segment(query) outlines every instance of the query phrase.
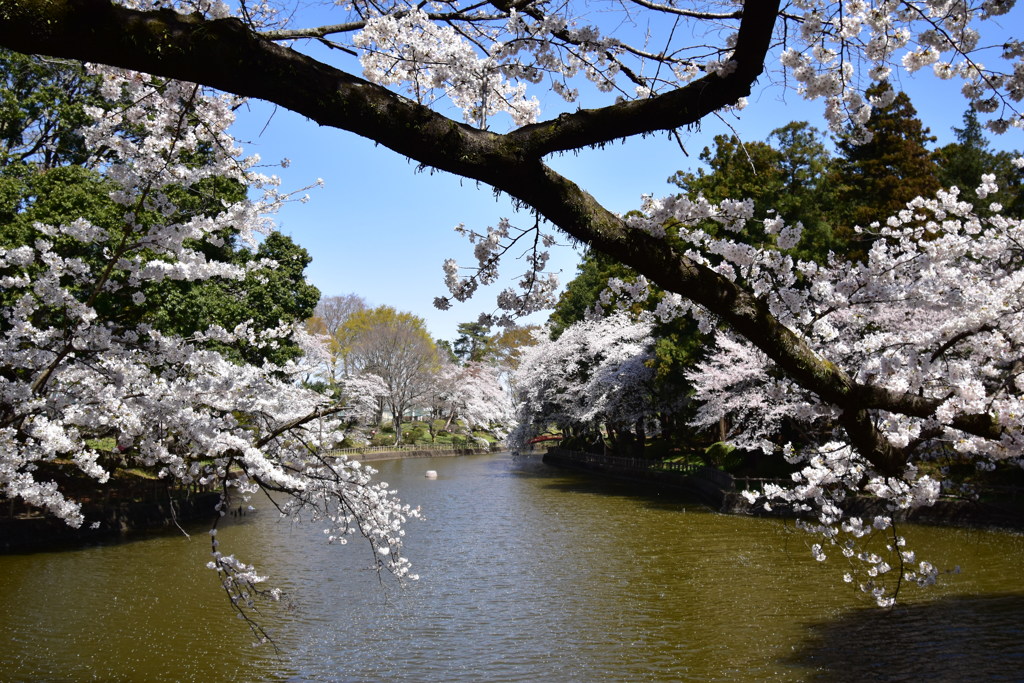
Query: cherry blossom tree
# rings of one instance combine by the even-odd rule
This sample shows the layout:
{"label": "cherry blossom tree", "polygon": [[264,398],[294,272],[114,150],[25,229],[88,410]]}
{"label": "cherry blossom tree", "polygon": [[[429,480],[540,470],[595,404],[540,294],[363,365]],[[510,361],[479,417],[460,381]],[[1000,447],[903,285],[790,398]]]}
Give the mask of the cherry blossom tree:
{"label": "cherry blossom tree", "polygon": [[[707,238],[703,232],[685,236],[705,245],[707,262],[763,296],[775,318],[805,339],[818,355],[857,371],[851,380],[873,392],[889,392],[902,398],[899,409],[862,409],[858,415],[797,383],[760,349],[729,331],[719,331],[716,353],[689,373],[702,406],[695,423],[709,425],[728,415],[734,426],[733,443],[777,453],[801,467],[791,488],[769,487],[762,492],[766,508],[781,500],[814,519],[803,526],[823,538],[812,548],[817,559],[825,559],[828,549],[864,564],[845,575],[887,606],[903,581],[932,584],[939,570],[905,546],[906,540],[895,532],[894,522],[907,512],[937,501],[950,465],[967,462],[982,470],[1021,463],[1022,372],[1021,361],[1024,300],[1021,296],[1024,222],[998,215],[998,205],[984,206],[985,196],[998,190],[990,174],[970,197],[963,197],[956,187],[928,199],[917,198],[883,225],[872,224],[876,238],[864,264],[833,256],[826,265],[795,261],[786,254]],[[871,520],[864,520],[852,495],[858,491],[869,493],[878,504]],[[874,531],[891,532],[885,551],[864,549],[859,540]],[[777,444],[784,423],[801,426],[800,446]],[[714,322],[698,310],[697,314],[709,327]],[[785,234],[786,228],[776,223],[771,228]]]}
{"label": "cherry blossom tree", "polygon": [[511,399],[508,390],[502,381],[500,369],[484,363],[472,362],[465,365],[449,364],[441,367],[435,378],[434,407],[446,419],[445,430],[457,419],[462,419],[470,430],[477,426],[492,430],[499,438],[505,435],[513,420]]}
{"label": "cherry blossom tree", "polygon": [[[117,106],[85,108],[93,122],[81,130],[87,148],[107,150],[103,171],[112,200],[123,209],[121,222],[95,224],[82,217],[57,224],[35,223],[35,240],[0,250],[0,286],[4,291],[0,336],[0,491],[4,497],[41,508],[74,527],[96,524],[64,487],[69,477],[106,484],[115,468],[140,467],[180,486],[200,486],[223,492],[219,509],[260,492],[282,494],[274,501],[287,514],[326,521],[329,539],[343,544],[352,533],[368,537],[379,567],[407,576],[409,564],[401,555],[402,523],[416,512],[401,504],[386,485],[372,482],[372,471],[356,462],[320,456],[336,436],[335,408],[322,397],[291,380],[307,370],[295,362],[233,363],[208,343],[271,348],[294,343],[314,356],[320,345],[297,324],[268,328],[245,322],[230,330],[215,325],[183,335],[167,333],[124,312],[124,305],[144,307],[149,286],[168,281],[242,280],[250,270],[275,266],[263,259],[242,265],[207,258],[205,250],[230,229],[249,241],[270,229],[268,214],[289,197],[277,189],[275,179],[255,172],[255,159],[243,157],[226,131],[233,119],[234,98],[210,94],[199,86],[106,67],[96,67],[105,100]],[[251,565],[219,549],[214,522],[210,568],[217,572],[233,605],[247,620],[259,597],[280,598],[280,590],[260,587],[264,580]],[[209,178],[230,179],[247,186],[261,198],[221,202],[219,211],[184,212],[178,200],[200,190]],[[97,440],[115,441],[115,453],[98,447]]]}
{"label": "cherry blossom tree", "polygon": [[371,372],[365,372],[357,374],[343,376],[340,385],[340,392],[343,398],[345,408],[344,412],[347,417],[358,422],[378,426],[382,418],[383,407],[389,393],[388,386],[381,377]]}
{"label": "cherry blossom tree", "polygon": [[619,313],[607,318],[579,322],[569,327],[555,340],[544,340],[524,351],[519,368],[511,380],[518,396],[517,427],[510,441],[514,447],[521,447],[531,438],[556,425],[568,435],[584,440],[601,440],[601,431],[605,432],[622,447],[636,439],[643,440],[643,421],[653,414],[653,371],[649,364],[654,356],[650,322],[634,322],[627,314]]}
{"label": "cherry blossom tree", "polygon": [[[1020,454],[1016,336],[988,316],[998,307],[1012,320],[1020,297],[1012,285],[1019,224],[998,214],[981,219],[964,198],[973,188],[913,200],[896,215],[862,227],[879,233],[866,269],[804,266],[785,253],[798,240],[801,228],[768,218],[762,228],[777,233],[778,250],[759,251],[727,236],[716,240],[687,228],[709,219],[735,231],[749,224],[751,204],[739,197],[713,204],[700,198],[646,199],[643,216],[619,217],[544,162],[548,156],[638,135],[662,134],[671,139],[678,128],[745,107],[755,85],[776,82],[822,104],[829,128],[867,140],[864,124],[888,95],[866,95],[868,83],[890,79],[894,71],[931,71],[937,78],[960,80],[964,96],[992,132],[1001,133],[1023,126],[1024,44],[998,24],[1014,7],[1012,0],[831,1],[611,2],[372,3],[356,0],[334,6],[338,23],[302,27],[302,8],[275,14],[268,5],[240,5],[238,17],[217,1],[6,0],[0,8],[0,44],[16,50],[92,61],[202,84],[244,97],[264,98],[327,125],[365,136],[424,165],[488,184],[535,213],[536,224],[522,228],[503,221],[488,229],[463,229],[475,243],[476,271],[465,277],[453,259],[444,265],[452,297],[460,300],[497,276],[498,262],[515,245],[530,247],[520,290],[505,290],[498,303],[514,313],[533,311],[553,301],[554,280],[543,272],[553,236],[540,230],[545,221],[572,239],[614,256],[668,292],[661,314],[675,307],[703,318],[708,332],[722,325],[739,345],[744,338],[790,383],[808,415],[826,412],[837,427],[836,445],[811,458],[833,488],[867,489],[891,501],[927,502],[936,488],[914,470],[917,443],[943,438],[983,461]],[[537,92],[576,102],[584,88],[586,107],[542,119]],[[949,305],[912,338],[904,321],[919,300],[930,312]],[[943,263],[960,275],[936,278],[951,285],[945,296],[926,286]],[[311,43],[336,48],[336,64],[300,51]],[[855,343],[843,326],[864,331],[865,344]],[[877,286],[898,272],[902,280],[883,292]],[[363,77],[351,74],[351,54],[360,58]],[[978,201],[992,191],[992,179],[983,179]],[[929,239],[950,252],[932,255]],[[1018,14],[1006,25],[1021,26]]]}

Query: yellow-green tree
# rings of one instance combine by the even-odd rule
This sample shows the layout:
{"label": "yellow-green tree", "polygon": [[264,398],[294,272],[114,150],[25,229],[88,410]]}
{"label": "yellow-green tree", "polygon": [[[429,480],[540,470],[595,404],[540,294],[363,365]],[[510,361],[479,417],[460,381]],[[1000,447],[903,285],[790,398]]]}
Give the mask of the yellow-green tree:
{"label": "yellow-green tree", "polygon": [[540,326],[535,324],[505,328],[491,337],[487,361],[496,366],[503,371],[511,372],[518,368],[521,356],[524,349],[537,343],[536,333],[540,330]]}
{"label": "yellow-green tree", "polygon": [[424,320],[410,313],[400,312],[388,305],[351,313],[338,330],[351,342],[344,353],[344,361],[350,372],[365,375],[374,375],[380,378],[386,390],[381,399],[382,409],[387,408],[393,416],[397,443],[401,441],[402,418],[416,403],[428,394],[432,378],[438,368],[437,349],[426,328]]}

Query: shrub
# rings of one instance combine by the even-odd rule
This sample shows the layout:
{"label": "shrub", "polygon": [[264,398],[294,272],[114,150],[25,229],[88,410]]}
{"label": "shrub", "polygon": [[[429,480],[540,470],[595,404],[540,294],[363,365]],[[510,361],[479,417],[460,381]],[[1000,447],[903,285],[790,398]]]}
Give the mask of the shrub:
{"label": "shrub", "polygon": [[493,434],[483,431],[474,431],[473,435],[475,439],[485,441],[489,443],[496,443],[497,441]]}
{"label": "shrub", "polygon": [[728,471],[734,470],[743,464],[743,454],[732,446],[724,442],[716,442],[706,449],[704,455],[704,460],[708,465]]}
{"label": "shrub", "polygon": [[370,446],[386,446],[393,445],[394,441],[394,433],[388,433],[382,430],[382,431],[375,434],[370,438]]}

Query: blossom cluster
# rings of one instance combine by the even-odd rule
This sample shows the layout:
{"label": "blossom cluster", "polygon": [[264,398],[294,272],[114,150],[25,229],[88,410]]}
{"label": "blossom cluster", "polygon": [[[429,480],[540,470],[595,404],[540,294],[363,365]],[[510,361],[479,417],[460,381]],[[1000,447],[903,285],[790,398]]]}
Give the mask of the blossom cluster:
{"label": "blossom cluster", "polygon": [[477,50],[452,27],[435,24],[426,13],[417,7],[399,15],[383,15],[371,17],[353,40],[354,45],[362,50],[360,57],[365,76],[372,81],[387,85],[402,85],[419,103],[432,104],[440,91],[461,109],[467,122],[486,129],[489,118],[499,113],[508,113],[517,126],[535,121],[539,113],[539,104],[536,98],[525,98],[525,83],[513,85],[506,79],[501,65],[491,56],[479,56]]}
{"label": "blossom cluster", "polygon": [[[999,114],[985,124],[994,132],[1001,133],[1024,124],[1018,105],[1022,98],[1024,74],[1016,41],[1006,42],[1000,54],[989,50],[988,57],[1005,65],[1003,72],[979,62],[979,23],[1006,14],[1014,4],[1003,2],[952,2],[948,0],[931,0],[899,7],[895,2],[876,7],[863,2],[843,3],[842,10],[819,3],[810,10],[813,21],[803,23],[803,35],[811,49],[798,54],[792,49],[783,54],[782,63],[798,79],[805,97],[826,99],[826,115],[831,127],[838,132],[850,123],[858,128],[862,139],[868,134],[860,125],[865,123],[872,107],[885,106],[887,102],[866,101],[858,92],[851,62],[841,58],[853,48],[869,62],[868,76],[873,80],[887,80],[897,63],[909,74],[929,66],[939,79],[960,78],[963,82],[962,93],[975,111]],[[822,46],[832,44],[832,50]]]}
{"label": "blossom cluster", "polygon": [[[465,301],[472,297],[481,285],[491,285],[498,281],[501,258],[517,243],[532,236],[532,242],[524,255],[527,267],[514,287],[506,287],[497,296],[497,308],[505,312],[500,317],[486,314],[480,320],[488,324],[514,325],[515,318],[550,308],[554,305],[559,282],[557,274],[545,271],[549,257],[549,248],[556,244],[552,235],[540,232],[539,222],[529,229],[516,228],[506,219],[501,219],[497,228],[488,226],[485,236],[470,230],[460,223],[454,230],[464,236],[473,244],[477,265],[472,275],[464,277],[459,274],[460,267],[454,259],[446,259],[443,265],[446,286],[453,298],[459,301]],[[452,305],[447,297],[436,297],[433,304],[440,310],[447,310]]]}
{"label": "blossom cluster", "polygon": [[[1024,120],[1016,107],[1021,100],[1024,74],[1016,41],[1007,42],[999,53],[989,49],[987,56],[1002,65],[1003,71],[980,63],[979,23],[1007,14],[1012,8],[1013,2],[964,2],[957,0],[929,0],[905,3],[832,2],[810,0],[793,4],[802,12],[797,36],[781,55],[781,64],[798,83],[800,91],[807,99],[824,99],[826,116],[832,129],[839,133],[851,124],[859,128],[862,139],[868,133],[862,128],[873,106],[884,106],[886,102],[868,102],[859,91],[857,68],[864,70],[870,80],[888,80],[896,66],[910,73],[930,67],[940,79],[960,78],[963,82],[963,93],[975,111],[998,114],[986,124],[996,133],[1024,125]],[[863,58],[863,64],[851,59],[851,54]]]}

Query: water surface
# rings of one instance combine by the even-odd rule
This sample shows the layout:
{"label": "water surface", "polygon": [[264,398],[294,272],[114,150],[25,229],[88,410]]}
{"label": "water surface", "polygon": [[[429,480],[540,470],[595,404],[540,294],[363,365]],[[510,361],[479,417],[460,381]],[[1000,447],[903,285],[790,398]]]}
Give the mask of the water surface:
{"label": "water surface", "polygon": [[[123,544],[52,553],[0,556],[0,677],[4,680],[124,680],[508,681],[941,680],[1024,680],[1024,539],[1014,534],[917,527],[906,533],[919,550],[942,566],[961,565],[962,573],[945,576],[938,588],[904,590],[902,606],[881,612],[841,581],[841,564],[813,562],[807,550],[809,539],[783,522],[713,514],[694,502],[627,483],[591,478],[504,455],[398,460],[373,464],[405,500],[422,506],[426,519],[410,524],[406,550],[421,580],[400,586],[376,576],[367,545],[329,546],[316,525],[281,522],[269,508],[223,527],[220,549],[252,561],[288,591],[291,607],[265,614],[264,622],[280,649],[253,646],[251,633],[233,615],[206,562],[210,548],[207,534],[158,536]],[[427,469],[438,470],[438,480],[424,478]]]}

